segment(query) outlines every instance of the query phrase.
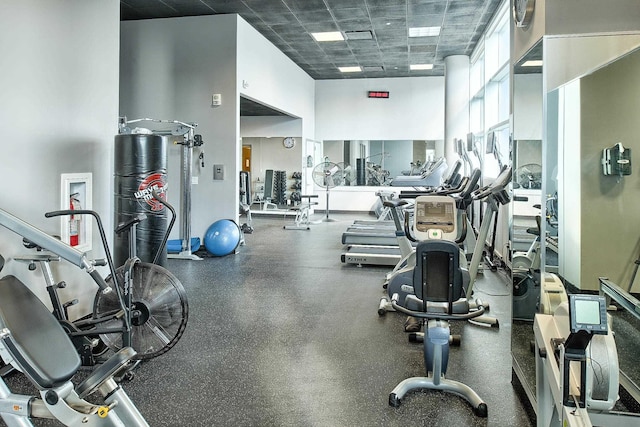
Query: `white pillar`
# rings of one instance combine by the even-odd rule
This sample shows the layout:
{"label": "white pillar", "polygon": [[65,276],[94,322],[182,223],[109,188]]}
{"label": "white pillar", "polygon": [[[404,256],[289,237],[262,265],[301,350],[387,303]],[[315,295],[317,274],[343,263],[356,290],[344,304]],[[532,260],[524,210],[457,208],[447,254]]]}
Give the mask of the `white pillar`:
{"label": "white pillar", "polygon": [[468,56],[464,55],[453,55],[444,58],[445,64],[445,127],[444,139],[445,151],[445,157],[448,165],[450,166],[459,158],[455,152],[454,139],[461,139],[466,142],[466,136],[469,131],[469,83],[470,61]]}

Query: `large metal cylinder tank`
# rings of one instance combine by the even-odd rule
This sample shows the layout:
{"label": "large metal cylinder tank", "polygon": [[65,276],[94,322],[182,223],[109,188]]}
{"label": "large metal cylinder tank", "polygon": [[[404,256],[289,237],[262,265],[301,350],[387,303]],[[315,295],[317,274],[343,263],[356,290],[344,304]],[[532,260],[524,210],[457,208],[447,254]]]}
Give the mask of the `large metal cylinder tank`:
{"label": "large metal cylinder tank", "polygon": [[[163,241],[168,225],[168,216],[167,209],[151,196],[153,190],[166,200],[167,180],[167,144],[160,135],[148,134],[124,134],[115,136],[114,153],[114,220],[115,225],[125,222],[143,212],[148,218],[137,225],[136,234],[137,257],[144,262],[153,262],[155,255]],[[129,243],[128,232],[114,235],[114,261],[117,266],[122,265],[129,256]],[[161,265],[166,265],[166,247],[157,262]]]}

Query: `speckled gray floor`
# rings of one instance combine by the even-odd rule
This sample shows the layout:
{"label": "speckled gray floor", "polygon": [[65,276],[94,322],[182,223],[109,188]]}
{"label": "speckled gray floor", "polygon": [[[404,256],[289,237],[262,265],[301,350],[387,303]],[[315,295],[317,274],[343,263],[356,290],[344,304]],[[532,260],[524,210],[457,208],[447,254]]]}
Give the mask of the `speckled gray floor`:
{"label": "speckled gray floor", "polygon": [[386,267],[359,267],[340,264],[340,234],[353,221],[354,215],[335,215],[338,222],[313,225],[310,231],[283,231],[284,218],[254,218],[255,233],[246,236],[246,244],[234,255],[197,261],[169,260],[168,267],[181,280],[187,291],[190,305],[190,318],[184,337],[171,351],[138,367],[134,380],[123,385],[151,426],[157,426],[527,426],[531,425],[511,385],[509,282],[498,273],[485,272],[476,285],[477,296],[491,302],[491,314],[499,318],[501,329],[488,329],[466,323],[453,325],[453,333],[463,333],[462,347],[452,349],[447,377],[465,382],[488,403],[489,419],[477,418],[468,404],[459,397],[439,392],[417,392],[408,395],[397,410],[388,405],[388,393],[404,378],[424,375],[422,347],[408,342],[402,328],[404,317],[393,312],[379,318],[376,311],[382,292],[381,283]]}

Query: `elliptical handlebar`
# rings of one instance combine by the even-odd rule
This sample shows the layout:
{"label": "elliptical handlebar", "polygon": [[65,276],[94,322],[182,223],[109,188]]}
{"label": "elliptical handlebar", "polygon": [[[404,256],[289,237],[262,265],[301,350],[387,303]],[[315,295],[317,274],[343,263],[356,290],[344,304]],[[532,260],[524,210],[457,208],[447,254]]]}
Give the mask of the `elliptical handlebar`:
{"label": "elliptical handlebar", "polygon": [[473,199],[480,200],[488,197],[492,195],[496,196],[500,202],[500,203],[505,204],[510,201],[509,195],[506,193],[505,189],[511,180],[512,176],[512,168],[509,166],[504,166],[501,172],[492,183],[484,186],[474,191],[471,195]]}
{"label": "elliptical handlebar", "polygon": [[471,173],[466,185],[459,195],[460,199],[465,199],[469,197],[477,188],[478,183],[482,174],[480,169],[476,168]]}

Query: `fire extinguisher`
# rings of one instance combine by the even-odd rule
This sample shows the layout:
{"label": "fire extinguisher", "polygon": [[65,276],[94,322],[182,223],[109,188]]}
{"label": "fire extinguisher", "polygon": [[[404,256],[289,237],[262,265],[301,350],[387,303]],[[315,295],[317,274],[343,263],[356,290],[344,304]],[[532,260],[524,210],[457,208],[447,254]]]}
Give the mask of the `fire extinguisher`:
{"label": "fire extinguisher", "polygon": [[[69,244],[72,246],[77,246],[79,243],[79,236],[81,215],[71,215],[69,223]],[[70,195],[70,210],[80,210],[81,206],[80,202],[77,198],[78,193],[74,193]]]}

